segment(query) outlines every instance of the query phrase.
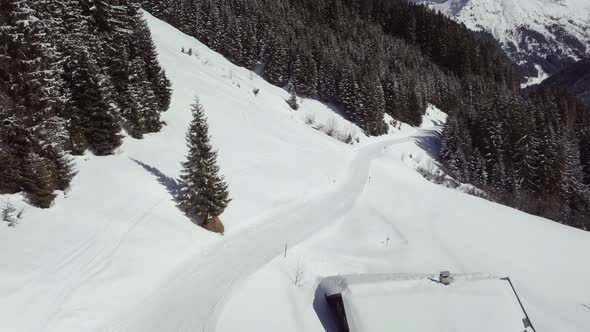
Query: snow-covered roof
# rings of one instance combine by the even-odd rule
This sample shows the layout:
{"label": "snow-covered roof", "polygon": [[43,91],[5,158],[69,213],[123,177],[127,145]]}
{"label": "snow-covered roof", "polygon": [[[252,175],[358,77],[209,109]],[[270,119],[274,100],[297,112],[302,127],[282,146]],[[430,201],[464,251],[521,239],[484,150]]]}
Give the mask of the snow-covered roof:
{"label": "snow-covered roof", "polygon": [[453,282],[448,286],[438,283],[438,275],[400,275],[362,275],[329,277],[320,284],[327,296],[341,294],[344,309],[349,330],[366,332],[381,331],[442,332],[450,331],[507,332],[533,331],[532,327],[524,327],[528,319],[508,279],[477,275],[453,275]]}

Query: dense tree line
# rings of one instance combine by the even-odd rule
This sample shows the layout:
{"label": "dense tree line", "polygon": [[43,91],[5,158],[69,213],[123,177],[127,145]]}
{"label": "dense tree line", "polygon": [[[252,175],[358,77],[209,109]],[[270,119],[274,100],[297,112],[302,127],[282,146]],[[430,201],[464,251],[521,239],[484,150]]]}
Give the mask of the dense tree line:
{"label": "dense tree line", "polygon": [[521,96],[513,72],[514,65],[493,45],[477,38],[463,26],[425,7],[408,3],[402,0],[144,0],[143,5],[149,12],[202,41],[237,64],[256,71],[272,83],[296,91],[299,95],[313,97],[339,106],[343,114],[371,135],[385,133],[384,112],[408,124],[419,125],[427,102],[436,105],[451,115],[444,132],[442,161],[452,175],[463,181],[473,183],[489,191],[496,200],[530,212],[581,227],[587,227],[590,169],[588,121],[573,100],[554,90],[541,91],[529,97]]}
{"label": "dense tree line", "polygon": [[123,129],[135,138],[141,138],[143,134],[158,131],[161,126],[159,115],[168,108],[170,101],[170,84],[156,59],[157,54],[147,26],[138,12],[139,6],[131,0],[0,0],[0,193],[12,193],[24,191],[32,204],[42,207],[50,206],[56,189],[67,190],[74,173],[68,153],[80,154],[87,150],[99,155],[110,155],[121,143]]}
{"label": "dense tree line", "polygon": [[461,181],[472,183],[487,191],[494,199],[527,212],[563,222],[584,229],[590,229],[590,114],[573,96],[555,89],[539,89],[526,98],[516,94],[509,95],[502,91],[485,95],[471,105],[462,113],[451,117],[445,128],[441,157],[450,172]]}
{"label": "dense tree line", "polygon": [[[338,105],[344,115],[372,135],[383,134],[387,129],[382,117],[386,112],[398,119],[411,124],[419,124],[427,102],[450,107],[460,103],[463,93],[460,76],[479,75],[467,64],[469,59],[459,63],[463,66],[457,73],[430,60],[430,54],[424,52],[421,45],[409,36],[424,36],[428,32],[422,32],[420,23],[415,30],[398,31],[396,27],[384,25],[388,18],[399,20],[401,25],[406,26],[405,21],[414,20],[421,15],[436,17],[441,26],[448,25],[462,32],[464,45],[476,44],[478,48],[488,50],[483,44],[473,39],[466,29],[443,17],[417,6],[411,6],[399,1],[391,1],[408,7],[408,16],[396,16],[395,5],[375,1],[373,10],[367,11],[369,0],[361,5],[342,0],[318,1],[270,0],[253,1],[241,0],[145,0],[143,6],[152,14],[167,21],[186,33],[194,36],[235,63],[257,71],[271,83],[285,87],[292,85],[299,95],[313,97]],[[510,82],[510,65],[503,66],[498,56],[481,59],[497,81]],[[450,45],[444,51],[432,46],[438,52],[446,52],[442,62],[471,57],[463,51],[471,49],[460,45]],[[430,44],[439,45],[441,38],[422,42],[426,50]],[[454,68],[454,62],[447,67]]]}
{"label": "dense tree line", "polygon": [[515,86],[511,62],[497,53],[495,46],[476,40],[468,30],[442,15],[420,6],[409,4],[402,0],[374,1],[331,0],[318,2],[311,0],[250,1],[246,0],[145,0],[143,6],[154,15],[167,21],[186,33],[194,36],[235,63],[260,72],[264,78],[276,85],[286,86],[291,82],[299,94],[340,105],[345,116],[361,126],[369,134],[376,135],[384,133],[383,114],[388,113],[397,119],[415,125],[419,124],[427,101],[447,109],[457,108],[464,96],[464,81],[469,80],[476,93],[491,85],[501,85],[510,89]]}

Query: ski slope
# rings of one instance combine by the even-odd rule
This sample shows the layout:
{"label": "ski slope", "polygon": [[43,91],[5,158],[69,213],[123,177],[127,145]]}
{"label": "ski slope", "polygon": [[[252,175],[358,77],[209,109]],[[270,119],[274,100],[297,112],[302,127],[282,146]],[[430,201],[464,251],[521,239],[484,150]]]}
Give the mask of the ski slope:
{"label": "ski slope", "polygon": [[[405,272],[434,273],[446,268],[458,272],[485,272],[511,276],[538,331],[586,331],[590,330],[590,291],[587,257],[590,247],[589,234],[432,184],[418,174],[415,167],[436,168],[438,164],[430,157],[436,151],[437,127],[445,115],[431,107],[421,130],[403,126],[380,138],[369,138],[323,103],[305,98],[299,111],[292,111],[285,102],[288,93],[263,81],[256,74],[235,66],[197,41],[145,13],[162,63],[175,89],[171,107],[162,117],[167,124],[161,132],[137,141],[128,137],[116,155],[105,157],[83,156],[75,159],[79,171],[69,192],[60,194],[53,208],[44,211],[26,206],[18,194],[9,198],[20,207],[25,207],[25,216],[15,228],[0,227],[0,318],[2,330],[25,331],[323,331],[329,328],[315,293],[321,277],[343,273]],[[208,118],[213,145],[219,149],[219,165],[228,182],[233,201],[222,217],[227,230],[223,238],[193,225],[175,207],[171,194],[186,150],[184,136],[191,117],[189,107],[195,94],[200,97]],[[358,137],[360,143],[349,146],[305,124],[310,116],[316,124],[333,124],[338,131]],[[299,268],[304,271],[301,284],[293,285],[293,270]],[[192,56],[180,52],[182,47],[193,50]]]}

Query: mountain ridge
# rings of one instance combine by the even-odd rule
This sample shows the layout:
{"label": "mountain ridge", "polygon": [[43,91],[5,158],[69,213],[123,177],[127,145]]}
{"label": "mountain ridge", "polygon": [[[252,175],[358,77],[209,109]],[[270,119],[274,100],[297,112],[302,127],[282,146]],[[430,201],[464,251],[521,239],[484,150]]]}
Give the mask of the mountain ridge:
{"label": "mountain ridge", "polygon": [[465,24],[471,30],[489,32],[495,37],[512,60],[524,69],[525,76],[540,76],[540,72],[534,66],[539,65],[544,72],[551,75],[563,69],[567,66],[590,55],[590,3],[580,0],[528,0],[524,1],[510,0],[412,0],[413,2],[426,5]]}

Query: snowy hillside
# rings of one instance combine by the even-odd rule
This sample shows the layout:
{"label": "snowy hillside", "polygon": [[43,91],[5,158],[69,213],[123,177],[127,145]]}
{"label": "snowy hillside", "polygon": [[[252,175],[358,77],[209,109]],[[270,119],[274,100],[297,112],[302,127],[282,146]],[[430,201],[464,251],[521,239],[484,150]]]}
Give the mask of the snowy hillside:
{"label": "snowy hillside", "polygon": [[[427,4],[447,15],[455,18],[472,30],[489,32],[501,43],[504,50],[519,64],[527,64],[537,78],[545,77],[545,73],[552,74],[571,62],[590,55],[590,2],[583,0],[414,0],[414,2]],[[540,66],[541,70],[533,69],[535,65]]]}
{"label": "snowy hillside", "polygon": [[[146,135],[143,140],[126,139],[116,155],[105,157],[84,156],[76,159],[78,173],[69,192],[61,194],[54,207],[44,211],[26,206],[19,195],[10,198],[20,207],[25,207],[24,218],[14,227],[0,227],[0,318],[2,330],[15,331],[319,331],[330,330],[316,289],[321,277],[346,273],[435,273],[444,269],[465,273],[482,272],[511,277],[538,331],[588,331],[590,327],[590,266],[585,262],[590,248],[590,234],[433,184],[416,172],[416,167],[437,168],[432,156],[436,149],[438,127],[445,115],[431,107],[421,130],[399,125],[390,135],[372,139],[320,102],[302,99],[300,111],[293,112],[285,102],[288,93],[261,80],[255,74],[235,66],[194,39],[146,14],[161,62],[174,86],[172,106],[162,117],[167,124],[160,133]],[[169,191],[173,189],[185,152],[185,132],[191,118],[189,107],[195,94],[199,96],[208,116],[213,145],[219,149],[219,163],[233,199],[222,218],[227,229],[223,238],[195,226],[176,208]],[[359,143],[350,146],[324,133],[327,128],[358,138]],[[192,48],[191,57],[179,50]]]}

